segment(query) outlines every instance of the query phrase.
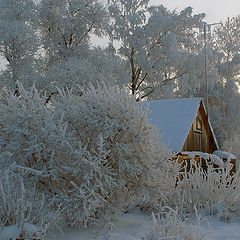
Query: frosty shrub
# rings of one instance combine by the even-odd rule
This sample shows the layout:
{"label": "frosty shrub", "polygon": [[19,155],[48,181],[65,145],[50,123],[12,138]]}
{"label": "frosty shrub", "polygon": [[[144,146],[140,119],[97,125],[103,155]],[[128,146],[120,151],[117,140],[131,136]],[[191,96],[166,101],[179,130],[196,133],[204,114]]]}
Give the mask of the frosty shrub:
{"label": "frosty shrub", "polygon": [[223,144],[223,148],[227,151],[235,155],[237,159],[237,169],[239,169],[239,162],[238,162],[240,158],[240,134],[236,134],[234,135],[230,138],[226,139]]}
{"label": "frosty shrub", "polygon": [[3,240],[19,238],[30,239],[34,239],[43,237],[47,232],[50,225],[56,222],[59,215],[57,211],[54,214],[51,210],[49,206],[49,202],[42,193],[36,193],[36,188],[33,186],[25,188],[22,177],[14,171],[9,170],[1,171],[0,184],[0,203],[1,201],[0,210],[0,236]]}
{"label": "frosty shrub", "polygon": [[[134,96],[130,96],[125,90],[114,87],[109,88],[102,84],[96,88],[92,86],[82,89],[81,88],[82,96],[75,96],[69,92],[63,92],[59,90],[60,96],[53,104],[56,108],[55,117],[66,124],[67,134],[71,139],[71,148],[75,148],[74,154],[80,154],[77,142],[81,142],[84,153],[82,156],[76,156],[78,166],[73,169],[69,168],[72,173],[76,174],[77,178],[73,185],[69,186],[71,190],[71,194],[64,192],[61,200],[61,204],[66,205],[66,201],[70,207],[65,211],[68,216],[74,216],[74,220],[83,218],[85,212],[87,217],[96,214],[95,218],[101,218],[118,210],[122,211],[131,204],[135,204],[142,201],[148,191],[147,184],[152,177],[153,171],[160,162],[160,152],[159,140],[152,125],[149,122],[147,116],[147,109],[143,109],[142,104],[136,101]],[[83,204],[78,200],[82,193],[87,195],[82,198]],[[85,206],[82,211],[77,211],[81,206]],[[87,159],[83,162],[77,159],[83,159],[83,156]],[[72,168],[73,159],[69,159]],[[87,164],[85,170],[83,164]]]}
{"label": "frosty shrub", "polygon": [[[44,235],[51,224],[57,222],[58,217],[58,213],[57,209],[53,212],[50,207],[51,203],[44,192],[39,191],[39,187],[44,178],[50,175],[41,158],[46,153],[44,150],[44,138],[47,133],[47,128],[44,132],[44,120],[46,123],[49,116],[47,108],[44,107],[43,101],[38,94],[35,88],[32,88],[31,92],[27,92],[21,88],[21,97],[13,96],[10,92],[1,97],[0,112],[0,125],[1,129],[0,136],[0,224],[8,228],[14,226],[18,234],[14,238],[29,237],[32,233],[35,237]],[[4,240],[4,231],[1,231],[2,237]],[[34,226],[29,230],[29,226]]]}
{"label": "frosty shrub", "polygon": [[198,229],[201,224],[204,220],[205,219],[202,219],[200,215],[198,215],[196,210],[196,216],[197,220],[196,224],[190,224],[187,220],[183,221],[178,215],[178,211],[172,209],[168,207],[165,207],[161,209],[160,213],[156,214],[152,214],[153,223],[153,227],[143,236],[138,240],[146,240],[200,240],[204,240],[205,236],[204,235],[199,233]]}
{"label": "frosty shrub", "polygon": [[20,174],[26,189],[35,186],[37,193],[42,193],[50,200],[53,211],[59,209],[69,224],[73,225],[84,224],[96,219],[103,220],[115,213],[124,210],[130,203],[142,202],[145,196],[149,195],[147,186],[157,174],[153,172],[161,166],[161,150],[155,129],[149,123],[147,117],[147,109],[143,109],[142,104],[136,102],[134,96],[130,96],[125,90],[117,88],[109,88],[102,84],[96,88],[92,86],[79,89],[80,96],[74,95],[71,91],[58,89],[59,96],[46,105],[46,97],[40,95],[34,86],[28,92],[20,86],[20,97],[9,94],[4,95],[1,100],[0,111],[0,125],[1,129],[0,136],[0,169],[12,168],[14,172]]}
{"label": "frosty shrub", "polygon": [[[159,160],[158,164],[154,165],[150,169],[151,175],[146,180],[144,184],[147,189],[143,198],[139,205],[143,211],[149,214],[153,212],[158,212],[164,206],[169,203],[170,204],[168,196],[177,193],[175,188],[177,175],[178,177],[179,170],[178,166],[168,159],[172,156],[170,151],[164,145],[160,145],[159,156],[160,160]],[[176,206],[175,204],[171,206]]]}
{"label": "frosty shrub", "polygon": [[209,164],[207,173],[201,166],[194,165],[195,170],[188,172],[183,173],[183,179],[177,183],[177,186],[173,190],[165,195],[165,204],[173,207],[177,206],[179,209],[179,213],[182,218],[187,213],[193,214],[195,207],[202,212],[207,215],[218,215],[223,221],[223,217],[227,221],[231,221],[231,213],[239,214],[240,194],[239,196],[240,189],[239,174],[230,175],[230,171],[233,165],[229,164],[224,166],[219,167],[218,169],[214,168],[212,164]]}

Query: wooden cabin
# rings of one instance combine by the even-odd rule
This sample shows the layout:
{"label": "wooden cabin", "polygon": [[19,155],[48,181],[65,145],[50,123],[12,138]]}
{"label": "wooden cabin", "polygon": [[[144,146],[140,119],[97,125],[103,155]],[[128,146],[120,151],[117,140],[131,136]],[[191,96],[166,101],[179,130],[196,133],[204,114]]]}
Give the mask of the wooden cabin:
{"label": "wooden cabin", "polygon": [[[194,159],[199,163],[202,159],[205,161],[212,161],[216,166],[221,164],[222,160],[216,156],[210,156],[215,152],[220,149],[219,148],[215,135],[207,114],[204,104],[203,99],[199,98],[185,98],[183,99],[171,99],[157,100],[146,102],[148,105],[151,112],[149,117],[152,124],[156,126],[162,139],[167,145],[169,149],[173,151],[174,154],[173,159],[177,159],[178,162],[183,164],[189,169],[190,159]],[[203,158],[203,153],[207,153],[205,155],[209,154],[208,157]],[[202,162],[202,167],[206,166],[206,162]],[[194,151],[194,157],[190,156]]]}
{"label": "wooden cabin", "polygon": [[202,99],[198,98],[187,98],[183,99],[169,99],[150,101],[148,102],[151,112],[150,116],[150,120],[158,129],[163,141],[168,145],[169,149],[176,153],[184,151],[196,151],[203,152],[212,153],[216,150],[219,149],[217,141],[207,115]]}

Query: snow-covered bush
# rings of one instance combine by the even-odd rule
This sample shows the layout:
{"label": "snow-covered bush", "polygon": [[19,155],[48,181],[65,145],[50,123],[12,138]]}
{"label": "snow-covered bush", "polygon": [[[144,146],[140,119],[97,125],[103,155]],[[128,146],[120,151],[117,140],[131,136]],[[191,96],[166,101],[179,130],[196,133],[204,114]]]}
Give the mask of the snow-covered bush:
{"label": "snow-covered bush", "polygon": [[6,240],[10,239],[19,238],[30,239],[35,238],[39,238],[43,237],[46,233],[48,229],[51,224],[56,224],[59,214],[56,210],[53,214],[50,208],[50,204],[49,200],[45,198],[44,194],[38,193],[34,185],[26,187],[25,189],[23,177],[15,170],[13,165],[12,167],[3,171],[1,169],[0,186],[0,203],[1,201],[0,210],[0,239]]}
{"label": "snow-covered bush", "polygon": [[203,211],[206,215],[219,215],[220,219],[222,215],[226,215],[226,222],[231,217],[230,213],[233,212],[236,214],[239,214],[240,198],[239,191],[240,193],[240,187],[239,174],[237,173],[231,176],[230,172],[232,165],[230,164],[218,167],[217,169],[211,164],[207,164],[207,172],[200,166],[194,164],[195,160],[192,160],[194,167],[190,172],[181,173],[183,177],[182,180],[177,182],[177,186],[170,192],[165,195],[165,204],[173,207],[177,206],[179,209],[179,213],[183,218],[186,213],[192,213],[193,215],[195,207],[199,210]]}
{"label": "snow-covered bush", "polygon": [[[57,221],[59,213],[57,209],[53,212],[50,207],[52,204],[44,191],[39,191],[39,187],[50,174],[42,161],[44,154],[46,155],[48,150],[44,151],[45,144],[44,140],[48,130],[44,128],[44,124],[50,116],[49,111],[44,106],[43,101],[38,94],[34,86],[30,93],[21,88],[21,97],[14,96],[10,93],[6,93],[1,97],[0,112],[0,128],[1,126],[0,136],[0,224],[6,227],[1,231],[3,240],[6,233],[6,228],[14,227],[16,231],[17,237],[28,237],[33,233],[35,237],[40,235],[45,234],[49,226]],[[34,226],[34,231],[27,227]]]}
{"label": "snow-covered bush", "polygon": [[36,185],[36,191],[44,194],[51,202],[52,210],[60,209],[61,213],[71,225],[85,224],[95,219],[102,220],[123,209],[129,205],[141,202],[148,191],[148,183],[151,182],[158,165],[162,166],[161,162],[162,158],[159,140],[152,125],[147,120],[147,109],[143,109],[142,104],[136,102],[134,96],[130,96],[126,91],[118,88],[107,87],[103,84],[96,88],[92,86],[80,89],[81,96],[74,95],[71,91],[58,89],[59,95],[50,103],[46,103],[46,97],[39,94],[34,86],[29,92],[20,87],[20,97],[8,94],[2,97],[0,108],[0,168],[5,169],[11,165],[15,172],[20,174],[26,188]]}
{"label": "snow-covered bush", "polygon": [[[178,176],[179,170],[178,165],[168,159],[172,156],[170,151],[164,145],[160,145],[159,154],[160,159],[163,159],[157,165],[153,165],[151,169],[151,176],[146,179],[146,183],[144,184],[147,189],[145,193],[143,200],[139,203],[140,209],[149,214],[153,212],[159,212],[160,209],[168,203],[168,196],[176,192],[175,185],[176,187],[176,177]],[[175,204],[171,206],[176,206]]]}
{"label": "snow-covered bush", "polygon": [[[96,88],[92,86],[88,88],[81,89],[82,96],[76,96],[68,92],[60,92],[60,96],[53,104],[56,108],[55,115],[59,119],[67,124],[67,132],[71,137],[73,141],[71,144],[72,148],[77,140],[85,144],[84,148],[87,153],[86,156],[96,156],[95,159],[103,159],[104,163],[95,170],[102,174],[103,170],[110,171],[108,176],[104,179],[98,180],[94,180],[94,188],[98,188],[97,192],[101,191],[101,188],[107,184],[112,184],[105,191],[104,198],[95,207],[94,212],[98,217],[106,215],[106,211],[110,210],[110,213],[117,210],[122,210],[131,204],[135,205],[142,200],[148,191],[147,182],[152,176],[153,169],[157,164],[161,165],[161,153],[159,145],[159,141],[154,128],[149,122],[147,116],[147,109],[143,109],[142,104],[135,101],[135,97],[130,95],[124,90],[117,88],[109,88],[102,84]],[[62,200],[62,204],[66,204],[66,198],[73,206],[72,202],[76,203],[76,209],[80,208],[78,184],[70,194],[65,194]],[[71,207],[71,212],[66,211],[67,215],[74,216],[74,219],[81,219],[86,208],[82,212],[76,211]],[[91,194],[88,198],[89,204],[97,203],[100,199]],[[78,167],[73,171],[78,171],[77,177],[83,174],[82,170]],[[91,176],[88,170],[87,178]],[[99,136],[101,141],[99,146]],[[90,210],[88,215],[92,215]],[[97,167],[92,164],[91,167]]]}
{"label": "snow-covered bush", "polygon": [[224,149],[229,152],[235,155],[237,160],[236,165],[237,169],[239,169],[240,150],[240,134],[236,134],[234,135],[230,138],[225,140],[223,144],[223,149]]}
{"label": "snow-covered bush", "polygon": [[156,214],[152,214],[153,223],[153,227],[143,236],[139,239],[144,240],[178,240],[182,239],[187,240],[201,240],[205,239],[204,235],[198,232],[198,228],[204,220],[205,219],[202,219],[200,215],[198,215],[196,210],[196,215],[197,221],[195,225],[191,224],[186,220],[183,221],[178,215],[178,211],[172,209],[168,207],[166,207],[162,209],[160,213]]}

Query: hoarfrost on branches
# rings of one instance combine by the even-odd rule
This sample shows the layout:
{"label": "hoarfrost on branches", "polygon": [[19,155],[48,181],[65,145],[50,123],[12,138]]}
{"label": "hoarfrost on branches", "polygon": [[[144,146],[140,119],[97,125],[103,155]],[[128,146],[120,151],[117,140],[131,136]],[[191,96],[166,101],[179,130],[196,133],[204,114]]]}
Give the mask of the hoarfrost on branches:
{"label": "hoarfrost on branches", "polygon": [[111,0],[108,9],[112,21],[109,30],[110,39],[120,41],[119,54],[126,59],[128,66],[128,85],[131,90],[133,95],[137,93],[143,98],[148,96],[156,91],[156,96],[159,96],[159,89],[168,82],[173,82],[185,74],[190,70],[189,63],[194,56],[191,52],[194,47],[194,27],[198,27],[205,14],[193,15],[191,6],[178,13],[175,11],[170,11],[162,6],[149,6],[147,1],[125,1]]}
{"label": "hoarfrost on branches", "polygon": [[134,205],[142,200],[146,194],[151,194],[147,187],[149,182],[158,177],[158,172],[152,173],[164,165],[163,161],[166,157],[165,153],[160,151],[165,148],[159,145],[159,139],[153,126],[148,122],[147,113],[142,107],[142,103],[136,102],[134,96],[129,96],[126,90],[99,84],[97,88],[92,85],[88,87],[79,89],[81,96],[74,94],[69,90],[58,89],[59,95],[46,105],[46,96],[39,93],[34,86],[28,92],[19,84],[20,97],[7,93],[2,97],[0,124],[2,130],[0,134],[1,144],[1,152],[0,159],[1,169],[11,168],[14,173],[19,173],[27,189],[35,187],[37,193],[41,193],[50,200],[49,205],[53,212],[59,211],[69,224],[76,226],[80,224],[86,224],[97,219],[103,220]]}

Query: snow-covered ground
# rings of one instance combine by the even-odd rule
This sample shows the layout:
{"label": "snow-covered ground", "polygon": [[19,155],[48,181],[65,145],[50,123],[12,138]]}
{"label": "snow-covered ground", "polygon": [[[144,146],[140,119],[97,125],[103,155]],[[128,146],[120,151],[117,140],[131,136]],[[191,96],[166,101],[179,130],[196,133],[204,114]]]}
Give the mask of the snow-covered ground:
{"label": "snow-covered ground", "polygon": [[146,215],[138,210],[137,209],[129,212],[130,213],[125,214],[115,221],[111,223],[105,225],[98,226],[100,225],[91,226],[87,228],[87,229],[83,227],[77,230],[69,228],[63,229],[64,235],[59,232],[52,235],[54,233],[48,234],[47,240],[55,239],[64,240],[92,240],[94,239],[99,240],[112,239],[110,240],[130,239],[134,237],[140,236],[150,229],[152,224],[151,216]]}
{"label": "snow-covered ground", "polygon": [[[128,213],[122,216],[116,221],[112,223],[105,226],[92,226],[87,229],[83,228],[77,229],[79,230],[69,228],[63,229],[64,234],[60,233],[61,232],[48,234],[47,240],[53,240],[57,239],[62,240],[131,240],[135,239],[140,240],[143,235],[153,226],[153,222],[150,216],[143,213],[138,210],[133,210]],[[199,232],[200,235],[205,235],[205,240],[240,240],[240,218],[234,217],[230,223],[219,221],[217,217],[210,217],[199,226],[191,227],[188,229],[191,231]]]}
{"label": "snow-covered ground", "polygon": [[208,233],[206,236],[206,240],[240,240],[240,218],[238,217],[233,217],[231,222],[229,223],[223,222],[218,220],[217,217],[212,217],[207,219],[211,227],[210,231],[209,228],[206,223],[202,225],[199,230],[203,233]]}

